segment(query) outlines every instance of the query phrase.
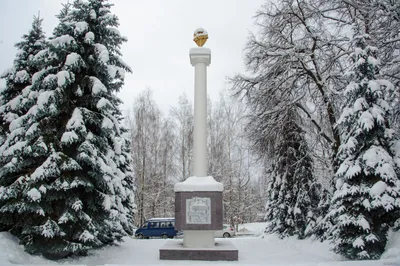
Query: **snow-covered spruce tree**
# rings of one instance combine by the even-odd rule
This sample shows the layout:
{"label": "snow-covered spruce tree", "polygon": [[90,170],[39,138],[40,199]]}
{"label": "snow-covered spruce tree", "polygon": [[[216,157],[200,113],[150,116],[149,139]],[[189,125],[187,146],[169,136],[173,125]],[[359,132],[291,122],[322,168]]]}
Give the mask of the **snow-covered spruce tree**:
{"label": "snow-covered spruce tree", "polygon": [[[34,163],[18,176],[18,182],[23,184],[22,196],[13,201],[9,201],[2,209],[3,212],[17,212],[24,221],[17,234],[28,252],[41,254],[50,258],[60,258],[72,255],[86,254],[88,250],[121,240],[124,235],[132,233],[134,205],[134,183],[131,168],[131,156],[128,150],[129,144],[125,136],[126,130],[120,126],[121,114],[118,108],[120,101],[115,95],[123,84],[125,71],[131,70],[121,59],[120,45],[127,40],[117,30],[118,18],[109,11],[112,5],[103,0],[93,0],[85,1],[75,0],[71,6],[66,5],[59,15],[60,23],[55,29],[48,48],[37,54],[36,59],[45,63],[45,68],[34,75],[34,80],[29,92],[23,95],[36,95],[36,102],[27,113],[12,123],[12,127],[24,140],[18,144],[22,155],[9,163],[15,165],[20,161],[35,159]],[[3,187],[3,194],[12,193]]]}
{"label": "snow-covered spruce tree", "polygon": [[268,185],[267,195],[266,214],[265,218],[269,225],[266,232],[271,233],[277,233],[282,237],[291,236],[296,234],[300,238],[304,238],[308,220],[313,208],[309,192],[312,184],[315,182],[312,169],[312,161],[308,147],[304,137],[305,133],[299,125],[297,119],[299,119],[296,111],[293,107],[281,111],[278,115],[280,116],[279,133],[279,139],[275,140],[276,145],[274,158],[271,158],[274,162],[272,169],[271,179]]}
{"label": "snow-covered spruce tree", "polygon": [[334,247],[334,251],[350,259],[378,259],[384,251],[387,240],[387,233],[389,228],[399,216],[400,204],[400,189],[398,157],[395,150],[397,141],[394,132],[389,126],[388,117],[390,106],[384,99],[385,91],[392,88],[392,84],[386,80],[378,79],[379,71],[378,49],[370,45],[371,41],[368,34],[362,34],[354,36],[353,43],[354,51],[353,56],[354,64],[350,73],[350,82],[345,91],[347,102],[338,123],[342,133],[342,143],[338,155],[340,166],[336,174],[337,179],[335,192],[332,201],[332,207],[328,216],[333,217],[334,222],[332,243]]}
{"label": "snow-covered spruce tree", "polygon": [[[3,211],[2,207],[6,202],[15,200],[20,190],[20,186],[16,181],[19,177],[17,173],[19,170],[15,167],[11,161],[16,162],[18,159],[17,151],[20,139],[18,134],[10,134],[10,123],[22,115],[29,109],[28,106],[32,103],[32,99],[23,96],[24,91],[28,91],[31,83],[33,74],[40,69],[40,62],[34,59],[36,54],[44,48],[46,44],[45,37],[42,27],[42,20],[38,17],[34,17],[31,29],[28,34],[23,35],[22,40],[15,45],[18,49],[14,65],[3,73],[0,77],[6,79],[6,87],[0,93],[1,104],[0,109],[0,141],[1,145],[0,150],[0,164],[1,168],[0,173],[0,230],[10,230],[18,221],[13,212]],[[9,193],[3,194],[2,192],[6,186]]]}
{"label": "snow-covered spruce tree", "polygon": [[31,84],[32,75],[40,69],[39,61],[34,60],[34,56],[45,47],[45,35],[42,28],[42,21],[44,20],[34,16],[32,24],[32,27],[28,33],[23,35],[21,41],[15,44],[17,50],[17,54],[12,67],[3,72],[0,76],[1,78],[6,80],[6,88],[0,92],[0,129],[1,139],[4,140],[8,131],[9,123],[19,115],[18,112],[15,111],[20,103],[22,91],[25,87]]}
{"label": "snow-covered spruce tree", "polygon": [[327,190],[319,183],[314,183],[311,189],[311,193],[312,204],[313,208],[308,217],[308,225],[305,231],[306,237],[313,235],[322,241],[326,240],[329,236],[329,232],[332,226],[330,219],[326,216],[329,211],[330,206],[331,202],[331,193]]}

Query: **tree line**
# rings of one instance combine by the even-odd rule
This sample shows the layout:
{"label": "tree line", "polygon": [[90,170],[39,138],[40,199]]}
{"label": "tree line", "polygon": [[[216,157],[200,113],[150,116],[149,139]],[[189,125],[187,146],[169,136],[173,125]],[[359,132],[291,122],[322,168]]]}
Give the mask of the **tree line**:
{"label": "tree line", "polygon": [[[154,217],[174,217],[174,184],[183,181],[192,175],[193,129],[193,104],[184,93],[179,98],[177,106],[172,106],[166,114],[162,112],[153,99],[153,92],[148,89],[141,92],[134,101],[131,109],[126,116],[126,125],[130,129],[133,159],[133,168],[136,179],[135,201],[137,205],[136,225],[140,226],[146,219]],[[219,101],[208,100],[208,164],[208,174],[224,184],[224,190],[223,201],[225,222],[233,224],[244,222],[262,221],[263,217],[265,192],[262,185],[265,181],[262,172],[262,166],[250,148],[249,142],[245,134],[245,106],[227,96],[227,92],[221,93]]]}
{"label": "tree line", "polygon": [[278,234],[282,237],[296,235],[300,238],[314,235],[322,240],[330,240],[334,251],[350,259],[377,259],[384,251],[390,229],[398,228],[400,223],[399,136],[399,105],[398,101],[400,80],[399,70],[400,32],[400,2],[391,0],[285,0],[267,2],[257,13],[255,19],[259,32],[250,35],[245,51],[246,73],[236,75],[231,79],[233,93],[250,108],[247,134],[255,151],[265,159],[268,177],[265,219],[268,223],[266,232]]}

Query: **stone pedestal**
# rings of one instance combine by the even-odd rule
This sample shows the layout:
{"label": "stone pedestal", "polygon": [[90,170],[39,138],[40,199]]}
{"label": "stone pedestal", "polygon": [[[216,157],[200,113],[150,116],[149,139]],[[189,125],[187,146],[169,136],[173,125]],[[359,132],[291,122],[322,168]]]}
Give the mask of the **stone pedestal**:
{"label": "stone pedestal", "polygon": [[178,230],[183,231],[184,235],[183,244],[184,247],[215,247],[214,234],[214,230],[222,230],[223,226],[223,206],[222,195],[223,187],[222,183],[215,181],[213,177],[209,176],[203,177],[190,177],[183,182],[177,183],[174,188],[175,192],[175,228]]}
{"label": "stone pedestal", "polygon": [[216,261],[238,261],[238,251],[236,247],[229,241],[222,240],[215,244],[214,248],[184,248],[181,241],[169,240],[160,250],[160,260],[193,260]]}
{"label": "stone pedestal", "polygon": [[184,238],[183,243],[184,247],[215,247],[214,234],[214,230],[222,230],[223,226],[222,199],[222,191],[194,191],[192,192],[175,192],[175,227],[177,230],[184,231]]}
{"label": "stone pedestal", "polygon": [[160,250],[160,259],[165,260],[205,260],[214,261],[218,260],[231,261],[238,260],[238,251],[232,243],[228,240],[223,240],[215,241],[215,230],[223,230],[223,206],[222,195],[223,187],[221,183],[215,181],[213,177],[209,176],[205,177],[191,177],[186,180],[175,185],[175,229],[183,231],[183,241],[179,240],[169,240]]}
{"label": "stone pedestal", "polygon": [[192,192],[175,192],[175,228],[180,231],[191,230],[223,230],[223,220],[222,191],[194,191]]}

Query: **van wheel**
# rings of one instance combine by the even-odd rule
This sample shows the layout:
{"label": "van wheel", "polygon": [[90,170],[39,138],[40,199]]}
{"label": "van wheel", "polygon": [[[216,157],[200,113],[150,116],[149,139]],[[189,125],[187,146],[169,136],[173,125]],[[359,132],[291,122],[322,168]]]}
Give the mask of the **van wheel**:
{"label": "van wheel", "polygon": [[137,237],[139,239],[143,239],[144,237],[144,235],[142,234],[138,234]]}
{"label": "van wheel", "polygon": [[225,238],[230,238],[230,234],[228,233],[224,233],[223,236]]}
{"label": "van wheel", "polygon": [[162,236],[163,239],[167,239],[168,237],[169,236],[165,234],[163,235]]}

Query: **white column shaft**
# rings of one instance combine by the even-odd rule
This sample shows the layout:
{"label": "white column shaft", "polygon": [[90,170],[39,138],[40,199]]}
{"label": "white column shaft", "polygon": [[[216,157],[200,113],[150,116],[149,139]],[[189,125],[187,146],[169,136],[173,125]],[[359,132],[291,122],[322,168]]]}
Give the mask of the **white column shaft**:
{"label": "white column shaft", "polygon": [[207,73],[206,64],[203,62],[196,62],[195,67],[195,84],[194,107],[194,131],[193,138],[194,142],[193,151],[193,175],[199,177],[203,177],[207,176]]}

